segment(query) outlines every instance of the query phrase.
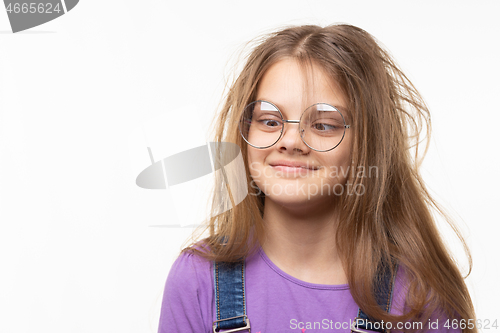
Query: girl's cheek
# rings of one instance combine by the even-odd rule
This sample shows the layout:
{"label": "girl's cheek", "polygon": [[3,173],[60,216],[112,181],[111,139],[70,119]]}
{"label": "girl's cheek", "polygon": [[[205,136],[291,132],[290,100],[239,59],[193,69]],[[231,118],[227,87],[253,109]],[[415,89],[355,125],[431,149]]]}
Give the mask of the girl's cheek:
{"label": "girl's cheek", "polygon": [[262,175],[261,174],[262,163],[256,162],[251,162],[249,166],[250,174],[252,177],[253,178],[258,178]]}

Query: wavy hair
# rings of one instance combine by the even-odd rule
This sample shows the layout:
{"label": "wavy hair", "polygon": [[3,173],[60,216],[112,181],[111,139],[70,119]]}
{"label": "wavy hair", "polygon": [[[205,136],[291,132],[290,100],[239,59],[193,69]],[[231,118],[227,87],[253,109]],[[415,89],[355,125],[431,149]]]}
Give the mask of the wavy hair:
{"label": "wavy hair", "polygon": [[[368,177],[355,173],[349,173],[347,180],[355,186],[361,184],[365,190],[364,195],[340,195],[340,216],[336,231],[337,250],[342,261],[354,301],[370,316],[385,321],[419,320],[425,323],[435,310],[442,311],[452,318],[475,319],[474,308],[463,277],[440,236],[432,212],[436,211],[448,221],[463,245],[469,261],[469,274],[473,265],[468,247],[452,221],[429,193],[419,172],[419,167],[428,148],[431,125],[429,112],[424,100],[387,51],[366,31],[352,25],[340,24],[323,27],[312,25],[287,27],[255,40],[256,45],[247,57],[245,65],[228,90],[218,116],[215,120],[215,142],[234,142],[240,146],[245,165],[248,195],[241,203],[217,216],[219,191],[214,191],[213,216],[203,230],[209,235],[198,243],[193,233],[193,242],[182,251],[191,251],[209,260],[222,261],[234,261],[246,257],[256,250],[259,238],[266,231],[263,221],[264,195],[252,186],[247,157],[247,145],[238,133],[238,118],[243,108],[254,100],[259,82],[270,66],[285,58],[293,58],[305,68],[312,63],[319,65],[334,80],[338,83],[348,102],[348,116],[353,132],[351,152],[353,167],[366,170],[376,165],[378,177]],[[395,259],[404,267],[408,277],[407,311],[401,316],[390,315],[378,307],[373,291],[377,282],[377,271],[384,262],[388,263]],[[477,332],[476,328],[465,328],[464,332]],[[221,239],[227,239],[225,246],[220,244]],[[419,148],[425,140],[425,149]]]}

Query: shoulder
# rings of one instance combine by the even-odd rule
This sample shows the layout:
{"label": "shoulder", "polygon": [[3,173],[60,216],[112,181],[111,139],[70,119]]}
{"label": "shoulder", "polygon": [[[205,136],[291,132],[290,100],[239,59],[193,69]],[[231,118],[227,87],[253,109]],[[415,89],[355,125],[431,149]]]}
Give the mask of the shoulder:
{"label": "shoulder", "polygon": [[[393,286],[393,292],[390,313],[396,315],[401,315],[408,312],[410,310],[405,301],[410,297],[411,290],[410,285],[414,278],[407,268],[403,265],[399,264]],[[431,332],[442,333],[446,332],[455,333],[459,333],[460,329],[454,329],[448,325],[452,321],[439,308],[432,313],[431,318],[424,322],[415,322],[411,324],[418,328],[420,324],[422,332]],[[408,323],[397,323],[402,325],[406,324],[409,325]],[[399,332],[397,329],[395,332]]]}
{"label": "shoulder", "polygon": [[205,287],[211,282],[206,279],[211,277],[210,273],[212,264],[213,263],[197,255],[190,252],[182,252],[174,262],[170,270],[167,280],[167,282],[174,285],[181,284],[185,287],[190,286],[197,289]]}
{"label": "shoulder", "polygon": [[212,314],[213,292],[211,268],[213,263],[197,255],[190,252],[182,252],[174,262],[169,272],[165,285],[160,316],[160,327],[159,332],[167,332],[167,326],[170,330],[173,327],[180,329],[184,332],[209,332],[211,328],[206,324],[212,322]]}
{"label": "shoulder", "polygon": [[411,281],[407,270],[404,265],[399,264],[397,267],[397,272],[394,280],[392,297],[391,308],[391,313],[393,314],[400,315],[404,313],[405,309],[405,301],[408,293],[409,285]]}

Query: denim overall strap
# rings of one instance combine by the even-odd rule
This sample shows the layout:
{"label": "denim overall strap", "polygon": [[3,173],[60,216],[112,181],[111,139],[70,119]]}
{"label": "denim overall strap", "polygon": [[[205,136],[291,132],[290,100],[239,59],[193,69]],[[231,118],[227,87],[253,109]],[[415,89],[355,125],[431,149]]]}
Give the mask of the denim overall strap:
{"label": "denim overall strap", "polygon": [[219,332],[219,329],[231,329],[223,332],[238,332],[248,330],[250,333],[250,326],[248,318],[246,315],[245,292],[245,264],[243,260],[235,263],[225,262],[214,262],[214,284],[217,312],[217,320],[213,324],[213,332]]}
{"label": "denim overall strap", "polygon": [[[382,265],[382,268],[379,270],[378,275],[380,283],[377,284],[375,292],[376,300],[378,304],[385,312],[389,312],[391,307],[394,285],[395,274],[391,280],[391,273],[389,265]],[[369,317],[359,308],[358,310],[358,314],[351,330],[357,332],[363,332],[359,330],[368,330],[382,333],[386,331],[378,321]],[[396,262],[393,262],[393,269],[396,274],[398,266]]]}

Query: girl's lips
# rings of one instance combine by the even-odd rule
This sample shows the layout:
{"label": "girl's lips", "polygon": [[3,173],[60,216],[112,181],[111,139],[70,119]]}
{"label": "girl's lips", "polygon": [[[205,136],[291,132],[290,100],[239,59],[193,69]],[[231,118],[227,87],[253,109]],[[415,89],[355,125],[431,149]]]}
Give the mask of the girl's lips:
{"label": "girl's lips", "polygon": [[273,167],[286,167],[296,169],[300,169],[316,170],[320,168],[317,166],[311,165],[308,163],[301,162],[297,161],[293,161],[279,160],[281,161],[276,161],[268,164]]}

